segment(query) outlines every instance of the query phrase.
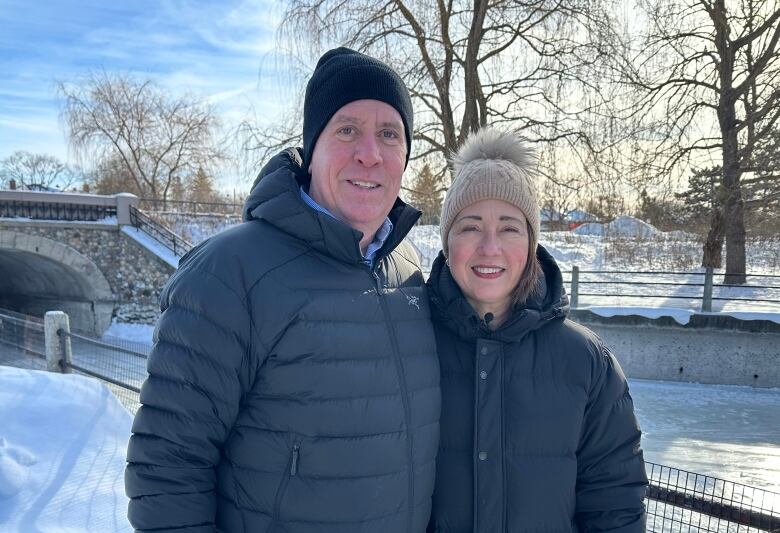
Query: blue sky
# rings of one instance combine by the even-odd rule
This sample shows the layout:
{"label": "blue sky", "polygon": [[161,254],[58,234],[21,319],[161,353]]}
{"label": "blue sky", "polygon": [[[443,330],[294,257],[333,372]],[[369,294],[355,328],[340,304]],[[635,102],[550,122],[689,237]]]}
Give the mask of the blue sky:
{"label": "blue sky", "polygon": [[[17,150],[52,154],[67,162],[76,162],[68,151],[64,128],[59,119],[62,101],[56,90],[58,82],[74,83],[91,71],[100,70],[129,72],[152,79],[175,94],[192,94],[213,103],[226,126],[240,121],[251,107],[270,117],[282,108],[284,99],[274,58],[275,33],[281,9],[275,0],[224,0],[219,2],[184,0],[120,0],[113,2],[102,0],[43,1],[39,0],[0,0],[0,160]],[[234,177],[241,182],[247,177]]]}

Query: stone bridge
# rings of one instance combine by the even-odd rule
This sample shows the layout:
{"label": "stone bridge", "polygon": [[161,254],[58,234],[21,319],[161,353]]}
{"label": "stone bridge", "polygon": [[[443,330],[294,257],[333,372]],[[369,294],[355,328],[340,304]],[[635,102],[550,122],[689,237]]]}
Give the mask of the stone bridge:
{"label": "stone bridge", "polygon": [[[40,317],[48,310],[62,310],[70,315],[72,327],[94,334],[102,334],[116,314],[134,309],[153,315],[161,289],[178,264],[178,257],[172,250],[175,246],[166,245],[152,237],[153,232],[143,231],[137,217],[144,215],[137,210],[138,198],[130,194],[106,196],[59,193],[0,191],[0,307]],[[186,252],[186,247],[179,246],[178,255]]]}

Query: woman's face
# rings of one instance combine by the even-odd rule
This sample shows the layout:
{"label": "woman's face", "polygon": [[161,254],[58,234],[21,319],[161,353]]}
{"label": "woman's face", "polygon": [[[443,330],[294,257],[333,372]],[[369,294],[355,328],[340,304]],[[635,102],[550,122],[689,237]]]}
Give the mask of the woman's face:
{"label": "woman's face", "polygon": [[471,305],[481,314],[491,312],[497,315],[503,315],[511,305],[513,291],[518,284],[528,259],[529,241],[526,218],[520,209],[504,201],[491,199],[477,202],[468,206],[459,212],[448,234],[450,271]]}

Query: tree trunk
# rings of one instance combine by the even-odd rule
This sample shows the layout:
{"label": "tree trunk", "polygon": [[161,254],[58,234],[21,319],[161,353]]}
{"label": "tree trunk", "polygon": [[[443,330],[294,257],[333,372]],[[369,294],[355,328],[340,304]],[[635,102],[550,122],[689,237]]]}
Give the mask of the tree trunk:
{"label": "tree trunk", "polygon": [[741,196],[741,166],[738,136],[738,123],[736,111],[736,104],[739,96],[734,87],[735,47],[729,37],[728,14],[724,0],[716,0],[711,7],[716,36],[715,41],[721,60],[719,75],[721,83],[717,114],[721,133],[722,147],[722,179],[718,197],[724,200],[718,203],[722,208],[722,221],[725,229],[726,243],[726,275],[723,282],[731,284],[744,284],[746,267],[745,246],[744,206]]}
{"label": "tree trunk", "polygon": [[724,211],[724,216],[729,222],[726,227],[726,272],[723,283],[730,284],[746,284],[746,261],[745,238],[746,232],[744,222],[744,201],[741,196],[739,184],[730,192]]}
{"label": "tree trunk", "polygon": [[722,251],[724,235],[724,229],[723,212],[721,208],[717,208],[713,214],[709,231],[705,242],[703,246],[703,252],[702,267],[720,268],[722,265]]}

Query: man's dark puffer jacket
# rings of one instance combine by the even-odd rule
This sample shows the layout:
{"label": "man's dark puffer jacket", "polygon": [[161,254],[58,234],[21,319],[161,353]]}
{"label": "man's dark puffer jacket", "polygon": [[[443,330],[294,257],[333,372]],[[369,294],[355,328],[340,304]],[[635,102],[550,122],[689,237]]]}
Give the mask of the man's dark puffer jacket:
{"label": "man's dark puffer jacket", "polygon": [[645,521],[643,498],[647,483],[640,443],[640,435],[626,381],[615,358],[594,333],[564,318],[569,308],[559,270],[553,258],[540,246],[536,254],[544,273],[538,294],[494,331],[488,330],[464,297],[440,254],[434,264],[429,283],[442,377],[441,435],[430,532],[459,533],[606,531],[628,533],[643,533]]}
{"label": "man's dark puffer jacket", "polygon": [[390,215],[395,229],[380,251],[373,271],[362,260],[358,246],[361,234],[302,203],[292,166],[283,162],[255,186],[244,212],[248,221],[213,238],[189,252],[163,292],[161,315],[130,443],[126,476],[130,521],[137,530],[313,533],[424,532],[429,515],[434,477],[440,403],[439,374],[427,297],[414,250],[401,241],[420,213],[398,200]]}

